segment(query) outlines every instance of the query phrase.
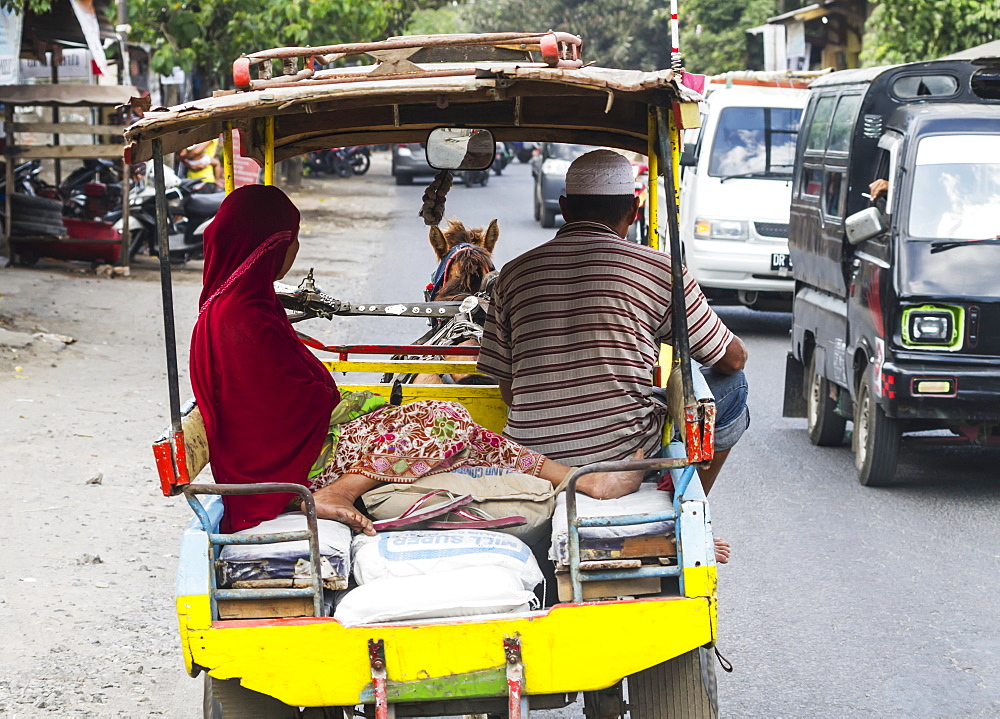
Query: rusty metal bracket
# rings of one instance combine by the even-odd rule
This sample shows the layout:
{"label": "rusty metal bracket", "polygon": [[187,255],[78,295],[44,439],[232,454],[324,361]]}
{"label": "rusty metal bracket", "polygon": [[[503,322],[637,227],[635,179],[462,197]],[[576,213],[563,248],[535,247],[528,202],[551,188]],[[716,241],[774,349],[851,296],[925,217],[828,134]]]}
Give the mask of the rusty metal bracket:
{"label": "rusty metal bracket", "polygon": [[505,637],[503,641],[506,664],[506,675],[508,687],[508,713],[509,719],[526,719],[530,713],[527,696],[524,692],[524,670],[521,653],[520,635],[516,633],[514,635]]}
{"label": "rusty metal bracket", "polygon": [[410,61],[409,57],[418,52],[421,48],[402,48],[389,50],[369,50],[368,55],[380,61],[367,76],[372,77],[382,75],[395,75],[421,72],[422,68]]}
{"label": "rusty metal bracket", "polygon": [[389,703],[387,695],[387,677],[384,644],[382,639],[375,640],[369,639],[368,646],[375,701],[375,719],[395,719],[395,710]]}

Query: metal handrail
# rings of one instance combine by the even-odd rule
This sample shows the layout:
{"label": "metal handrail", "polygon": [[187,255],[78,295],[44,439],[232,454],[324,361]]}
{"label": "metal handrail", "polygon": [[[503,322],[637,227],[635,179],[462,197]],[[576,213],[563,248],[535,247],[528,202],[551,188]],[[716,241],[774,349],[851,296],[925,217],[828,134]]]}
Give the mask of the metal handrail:
{"label": "metal handrail", "polygon": [[[218,618],[217,599],[263,599],[312,596],[314,617],[323,617],[322,586],[317,517],[312,493],[302,485],[291,483],[228,484],[224,485],[206,483],[184,485],[183,493],[199,520],[210,544],[210,600],[213,620]],[[311,588],[282,588],[218,589],[216,564],[219,559],[219,548],[224,545],[269,544],[304,540],[308,540],[311,572]],[[225,534],[216,532],[211,519],[196,495],[234,496],[265,493],[294,493],[299,495],[305,505],[307,525],[306,531],[259,534]]]}
{"label": "metal handrail", "polygon": [[[617,517],[579,518],[577,509],[576,486],[580,478],[587,474],[602,472],[613,472],[639,470],[643,471],[688,468],[693,475],[694,468],[685,457],[619,461],[597,462],[574,469],[566,482],[566,502],[571,585],[574,602],[583,602],[582,582],[627,578],[680,576],[680,566],[645,567],[597,572],[587,572],[585,577],[580,568],[580,527],[619,526],[630,524],[644,524],[679,519],[679,509],[676,498],[674,511],[649,514],[626,515]],[[675,524],[675,537],[678,530]],[[676,492],[678,498],[682,492]]]}

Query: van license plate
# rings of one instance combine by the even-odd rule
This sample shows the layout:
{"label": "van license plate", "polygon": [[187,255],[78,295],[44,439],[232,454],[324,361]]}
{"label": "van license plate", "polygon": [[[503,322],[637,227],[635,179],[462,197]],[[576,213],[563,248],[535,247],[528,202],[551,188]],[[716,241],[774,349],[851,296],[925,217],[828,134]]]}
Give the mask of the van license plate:
{"label": "van license plate", "polygon": [[789,254],[787,253],[771,253],[771,271],[778,271],[783,269],[790,270],[792,266]]}

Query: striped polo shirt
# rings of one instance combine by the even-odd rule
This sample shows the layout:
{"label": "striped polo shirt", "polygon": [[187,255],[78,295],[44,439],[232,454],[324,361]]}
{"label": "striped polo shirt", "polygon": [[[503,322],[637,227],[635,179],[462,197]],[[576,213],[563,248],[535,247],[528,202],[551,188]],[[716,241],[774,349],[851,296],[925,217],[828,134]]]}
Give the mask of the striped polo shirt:
{"label": "striped polo shirt", "polygon": [[[478,370],[512,383],[513,401],[503,435],[549,457],[575,465],[599,461],[627,459],[640,447],[650,457],[659,447],[665,408],[652,394],[652,373],[661,342],[671,341],[671,272],[669,255],[622,239],[606,226],[593,222],[575,222],[564,225],[553,239],[505,264],[493,290],[490,312],[484,330]],[[720,360],[733,336],[711,308],[697,284],[684,269],[684,276],[691,355],[708,366]]]}

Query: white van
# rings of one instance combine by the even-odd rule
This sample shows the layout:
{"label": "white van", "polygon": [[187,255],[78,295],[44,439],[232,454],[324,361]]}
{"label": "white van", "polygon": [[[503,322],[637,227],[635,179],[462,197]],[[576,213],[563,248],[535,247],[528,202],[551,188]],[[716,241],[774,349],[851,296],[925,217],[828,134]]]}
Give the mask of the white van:
{"label": "white van", "polygon": [[682,163],[680,232],[687,266],[708,297],[720,302],[738,302],[754,309],[790,311],[793,286],[787,241],[792,174],[798,126],[809,95],[807,90],[763,85],[710,85],[701,129],[686,140]]}

